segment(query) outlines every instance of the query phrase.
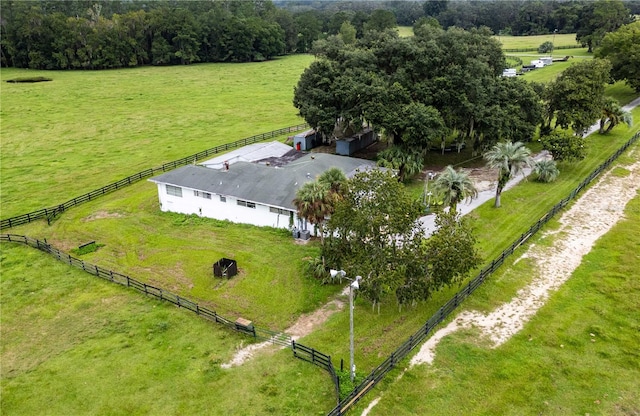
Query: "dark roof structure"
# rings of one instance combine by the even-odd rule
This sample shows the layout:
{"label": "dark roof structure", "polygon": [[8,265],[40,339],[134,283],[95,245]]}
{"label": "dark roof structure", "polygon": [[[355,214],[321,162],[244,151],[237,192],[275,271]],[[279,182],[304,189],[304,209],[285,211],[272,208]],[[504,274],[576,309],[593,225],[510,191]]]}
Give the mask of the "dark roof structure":
{"label": "dark roof structure", "polygon": [[321,153],[305,154],[305,155],[281,166],[275,163],[269,165],[246,162],[237,162],[231,165],[229,170],[220,170],[194,165],[188,165],[149,179],[152,182],[183,187],[219,195],[229,196],[248,201],[280,208],[294,210],[293,200],[296,195],[296,191],[306,182],[313,181],[322,173],[333,167],[340,168],[348,178],[352,176],[357,172],[375,168],[375,162],[367,160]]}

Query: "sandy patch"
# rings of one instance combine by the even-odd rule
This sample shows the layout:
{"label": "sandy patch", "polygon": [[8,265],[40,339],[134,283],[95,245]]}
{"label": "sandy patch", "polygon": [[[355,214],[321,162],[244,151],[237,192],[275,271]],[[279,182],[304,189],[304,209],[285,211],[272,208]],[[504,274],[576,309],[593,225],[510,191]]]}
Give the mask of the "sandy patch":
{"label": "sandy patch", "polygon": [[[341,293],[339,298],[333,300],[324,305],[319,309],[311,313],[300,316],[292,326],[285,330],[285,333],[291,336],[294,341],[309,334],[322,325],[333,314],[344,309],[345,303],[341,298],[348,295],[349,286],[347,285]],[[252,358],[258,352],[268,347],[272,346],[277,349],[271,342],[267,341],[262,343],[250,345],[244,348],[240,348],[230,362],[220,365],[225,368],[241,365],[247,360]]]}
{"label": "sandy patch", "polygon": [[640,187],[640,161],[626,168],[632,173],[625,177],[617,177],[608,173],[596,184],[586,191],[560,219],[560,228],[549,233],[558,237],[550,247],[541,247],[532,245],[522,257],[532,259],[535,266],[536,276],[531,284],[518,291],[515,297],[492,312],[486,315],[473,311],[465,311],[459,314],[456,319],[429,338],[410,362],[411,365],[433,362],[436,346],[443,337],[461,328],[477,328],[491,341],[494,348],[501,345],[523,328],[526,322],[543,306],[549,295],[567,280],[582,261],[582,257],[590,251],[597,240],[608,231],[622,218],[625,205],[637,194]]}
{"label": "sandy patch", "polygon": [[253,357],[256,351],[262,350],[266,348],[271,346],[276,349],[275,345],[268,341],[266,341],[258,344],[253,344],[246,347],[242,348],[242,344],[232,359],[227,363],[221,364],[221,368],[225,368],[226,369],[243,364],[247,360]]}
{"label": "sandy patch", "polygon": [[104,210],[100,210],[88,216],[84,219],[85,222],[99,219],[112,218],[119,218],[123,217],[123,214],[115,212],[109,212]]}

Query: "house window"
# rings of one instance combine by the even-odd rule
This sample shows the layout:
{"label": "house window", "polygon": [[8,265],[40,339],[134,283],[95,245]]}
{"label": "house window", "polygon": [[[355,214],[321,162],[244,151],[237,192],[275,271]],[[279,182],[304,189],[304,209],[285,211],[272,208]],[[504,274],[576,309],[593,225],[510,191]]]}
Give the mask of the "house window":
{"label": "house window", "polygon": [[206,192],[198,191],[194,190],[194,196],[201,197],[207,199],[211,199],[211,194]]}
{"label": "house window", "polygon": [[220,195],[220,202],[226,203],[226,196],[224,196]]}
{"label": "house window", "polygon": [[237,205],[244,206],[246,207],[255,209],[256,207],[255,203],[242,200],[237,200]]}
{"label": "house window", "polygon": [[290,211],[283,209],[272,207],[270,207],[270,212],[273,213],[287,215],[289,215]]}
{"label": "house window", "polygon": [[166,184],[166,190],[167,194],[173,196],[182,197],[182,188]]}

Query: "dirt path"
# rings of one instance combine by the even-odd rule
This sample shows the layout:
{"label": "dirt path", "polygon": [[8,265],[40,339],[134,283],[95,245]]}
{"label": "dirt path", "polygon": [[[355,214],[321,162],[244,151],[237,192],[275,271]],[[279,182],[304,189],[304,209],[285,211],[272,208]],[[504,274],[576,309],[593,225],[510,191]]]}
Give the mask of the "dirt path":
{"label": "dirt path", "polygon": [[520,290],[512,300],[486,315],[476,312],[464,311],[451,323],[434,334],[411,360],[411,364],[432,363],[436,346],[443,337],[461,328],[477,327],[493,342],[494,347],[499,346],[520,330],[545,302],[551,291],[555,290],[567,280],[579,265],[583,256],[589,252],[597,240],[608,231],[622,218],[625,205],[635,196],[640,188],[640,161],[626,168],[632,173],[625,177],[618,177],[608,173],[595,185],[586,192],[560,219],[560,228],[549,234],[557,236],[551,247],[539,247],[532,245],[521,258],[529,258],[535,261],[537,275],[531,284]]}
{"label": "dirt path", "polygon": [[[344,309],[345,302],[341,299],[348,295],[348,290],[349,286],[347,285],[337,298],[324,305],[319,309],[311,313],[300,316],[294,325],[283,331],[287,334],[291,335],[292,339],[295,340],[310,334],[324,323],[333,314]],[[257,344],[253,344],[243,348],[242,344],[230,362],[221,365],[222,368],[229,368],[243,364],[246,360],[250,359],[258,352],[264,350],[274,350],[285,347],[277,347],[268,341]]]}

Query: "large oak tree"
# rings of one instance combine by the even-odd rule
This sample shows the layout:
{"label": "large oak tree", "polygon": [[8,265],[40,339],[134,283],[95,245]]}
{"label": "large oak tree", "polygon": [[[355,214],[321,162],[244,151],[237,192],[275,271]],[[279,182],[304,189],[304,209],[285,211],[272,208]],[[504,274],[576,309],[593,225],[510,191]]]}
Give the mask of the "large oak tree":
{"label": "large oak tree", "polygon": [[487,29],[474,29],[467,31],[457,28],[446,30],[427,24],[416,26],[414,38],[400,38],[395,31],[368,32],[353,45],[346,45],[338,39],[328,39],[315,49],[318,59],[303,74],[294,91],[294,103],[303,118],[326,137],[331,138],[353,132],[366,123],[385,138],[389,144],[401,148],[391,155],[415,155],[440,144],[444,140],[455,136],[459,142],[480,143],[486,148],[500,139],[525,142],[531,140],[536,126],[541,120],[541,107],[537,93],[523,81],[503,79],[500,75],[505,65],[505,59],[500,46]]}
{"label": "large oak tree", "polygon": [[595,56],[601,58],[606,58],[611,62],[612,66],[611,74],[614,80],[625,80],[628,85],[635,89],[636,92],[640,92],[640,21],[623,26],[615,32],[609,33],[605,36],[601,43],[600,48],[596,50]]}

